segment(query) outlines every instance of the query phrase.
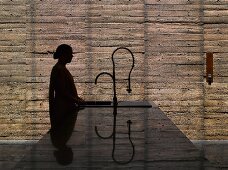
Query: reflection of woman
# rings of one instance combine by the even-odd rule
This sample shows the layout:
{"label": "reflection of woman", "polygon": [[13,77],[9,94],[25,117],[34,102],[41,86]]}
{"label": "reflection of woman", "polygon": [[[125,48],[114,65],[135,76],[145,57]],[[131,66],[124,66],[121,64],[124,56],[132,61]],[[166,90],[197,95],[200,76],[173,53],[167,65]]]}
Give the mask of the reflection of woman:
{"label": "reflection of woman", "polygon": [[57,150],[54,151],[54,155],[56,159],[57,162],[62,165],[67,165],[71,163],[73,159],[73,153],[72,148],[66,145],[67,142],[70,138],[74,129],[75,124],[77,117],[77,116],[79,109],[72,109],[69,113],[71,114],[66,115],[61,121],[61,125],[51,130],[50,134],[51,140],[53,145]]}
{"label": "reflection of woman", "polygon": [[76,87],[75,87],[73,78],[71,74],[66,67],[66,64],[71,62],[73,55],[72,56],[73,52],[72,49],[69,45],[63,44],[59,46],[58,46],[55,53],[54,54],[54,59],[58,59],[58,61],[52,69],[50,80],[49,95],[49,108],[51,125],[51,129],[55,129],[61,126],[61,120],[62,120],[69,114],[71,114],[75,107],[75,103],[79,104],[84,101],[78,96],[78,95]]}

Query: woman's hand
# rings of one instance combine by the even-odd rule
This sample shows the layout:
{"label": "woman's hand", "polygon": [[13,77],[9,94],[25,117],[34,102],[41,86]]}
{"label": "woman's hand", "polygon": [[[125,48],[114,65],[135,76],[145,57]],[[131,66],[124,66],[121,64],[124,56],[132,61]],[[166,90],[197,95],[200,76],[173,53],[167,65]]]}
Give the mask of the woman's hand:
{"label": "woman's hand", "polygon": [[76,98],[76,103],[78,104],[82,104],[86,102],[81,98],[79,97]]}

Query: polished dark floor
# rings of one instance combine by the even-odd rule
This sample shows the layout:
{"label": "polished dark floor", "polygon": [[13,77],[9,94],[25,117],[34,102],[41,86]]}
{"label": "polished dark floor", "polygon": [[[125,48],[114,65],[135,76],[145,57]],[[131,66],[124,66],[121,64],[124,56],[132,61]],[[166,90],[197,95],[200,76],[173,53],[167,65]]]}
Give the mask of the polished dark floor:
{"label": "polished dark floor", "polygon": [[[19,157],[13,147],[6,148],[1,145],[1,154],[6,156],[1,156],[0,169],[83,169],[111,169],[162,170],[201,170],[228,169],[228,146],[226,142],[212,143],[209,142],[205,143],[194,141],[195,145],[183,134],[161,110],[154,104],[152,108],[122,108],[118,109],[117,122],[116,159],[120,161],[124,161],[128,160],[131,153],[131,149],[127,134],[127,127],[126,122],[129,118],[133,122],[132,127],[132,137],[135,147],[135,155],[133,161],[125,165],[121,165],[114,162],[111,157],[112,151],[112,139],[100,139],[96,134],[94,130],[96,124],[101,134],[106,135],[110,134],[112,130],[112,108],[86,108],[78,113],[78,117],[71,137],[67,144],[73,150],[73,159],[71,163],[67,165],[60,165],[54,155],[56,149],[52,144],[50,137],[50,133],[48,133],[37,143],[31,146],[27,145],[14,146],[18,153],[21,152]],[[23,159],[20,155],[24,155]]]}

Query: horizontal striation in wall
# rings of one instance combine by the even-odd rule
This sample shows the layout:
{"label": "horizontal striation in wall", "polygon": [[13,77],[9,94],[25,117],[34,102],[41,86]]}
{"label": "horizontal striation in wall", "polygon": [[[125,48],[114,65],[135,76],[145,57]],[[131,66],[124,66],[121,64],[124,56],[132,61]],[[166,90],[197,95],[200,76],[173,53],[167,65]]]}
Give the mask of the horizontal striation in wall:
{"label": "horizontal striation in wall", "polygon": [[[150,99],[160,106],[160,107],[187,136],[192,139],[226,139],[227,129],[226,131],[227,121],[222,121],[218,127],[218,121],[222,118],[227,118],[228,105],[227,104],[227,60],[224,58],[227,54],[227,21],[225,20],[227,13],[225,6],[226,1],[187,1],[185,0],[165,1],[146,0],[146,45],[146,51],[148,60],[148,79],[147,92]],[[214,52],[214,83],[209,87],[204,78],[205,74],[205,52]],[[217,88],[218,92],[209,89],[214,89],[213,86]],[[211,100],[211,95],[217,99]],[[209,116],[210,111],[214,116]]]}
{"label": "horizontal striation in wall", "polygon": [[[228,22],[227,18],[228,14],[227,5],[221,5],[228,2],[224,1],[220,1],[221,4],[210,1],[204,7],[204,21],[205,23],[203,27],[204,29],[204,47],[206,52],[214,52],[213,59],[214,64],[213,69],[214,83],[210,86],[205,84],[205,121],[204,119],[205,127],[205,135],[209,139],[215,139],[220,138],[227,139],[228,129],[227,131],[228,121],[228,88],[228,66],[227,68],[228,60],[227,56],[228,52]],[[226,9],[223,7],[226,6]]]}
{"label": "horizontal striation in wall", "polygon": [[[16,2],[1,0],[0,25],[0,64],[0,94],[1,98],[0,107],[0,139],[13,139],[15,134],[19,131],[23,132],[25,124],[23,121],[24,112],[26,103],[25,98],[26,89],[24,83],[26,79],[26,58],[25,54],[26,44],[26,10],[25,1],[14,1]],[[20,120],[20,123],[16,123],[15,120]],[[11,7],[14,6],[14,8]]]}
{"label": "horizontal striation in wall", "polygon": [[[121,46],[128,47],[133,53],[135,57],[135,66],[132,72],[132,94],[126,92],[128,72],[131,67],[131,56],[122,49],[115,56],[117,80],[117,95],[119,100],[145,100],[154,101],[183,132],[191,139],[227,139],[227,133],[228,93],[228,77],[227,68],[228,60],[227,55],[228,51],[227,42],[228,37],[227,0],[214,1],[210,0],[201,1],[197,0],[174,0],[170,1],[164,0],[80,0],[74,1],[68,0],[42,1],[22,0],[2,0],[0,15],[0,54],[1,58],[0,65],[0,96],[1,100],[0,105],[0,139],[38,139],[49,130],[50,124],[48,106],[48,90],[51,69],[56,62],[52,55],[58,45],[64,43],[72,45],[74,57],[71,63],[67,66],[74,78],[78,92],[85,100],[111,100],[113,95],[111,78],[104,76],[100,77],[96,86],[94,82],[95,78],[100,72],[105,71],[112,73],[112,66],[111,55],[116,48]],[[214,81],[210,87],[205,80],[205,52],[214,52]]]}

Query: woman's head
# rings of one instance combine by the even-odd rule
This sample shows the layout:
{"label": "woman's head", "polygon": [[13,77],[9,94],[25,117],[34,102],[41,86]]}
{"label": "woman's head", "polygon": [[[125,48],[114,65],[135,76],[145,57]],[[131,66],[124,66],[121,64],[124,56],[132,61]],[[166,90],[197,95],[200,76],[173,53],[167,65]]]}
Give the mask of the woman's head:
{"label": "woman's head", "polygon": [[72,59],[73,55],[72,56],[73,52],[72,47],[66,44],[62,44],[58,46],[55,53],[54,53],[53,57],[54,59],[58,59],[66,63],[70,63]]}

